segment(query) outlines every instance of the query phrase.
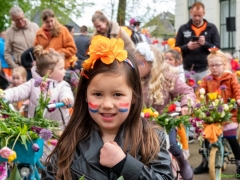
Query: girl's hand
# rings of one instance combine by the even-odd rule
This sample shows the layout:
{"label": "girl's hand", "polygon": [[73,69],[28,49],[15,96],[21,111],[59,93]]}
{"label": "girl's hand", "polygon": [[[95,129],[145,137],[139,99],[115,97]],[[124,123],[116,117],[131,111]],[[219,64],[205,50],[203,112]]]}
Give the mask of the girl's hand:
{"label": "girl's hand", "polygon": [[237,100],[237,105],[240,106],[240,100]]}
{"label": "girl's hand", "polygon": [[106,167],[111,168],[121,161],[123,159],[127,156],[125,154],[119,145],[115,142],[107,142],[106,144],[105,142],[100,152],[100,163],[101,165]]}
{"label": "girl's hand", "polygon": [[62,102],[66,105],[64,106],[68,108],[72,106],[72,102],[71,98],[66,98],[62,99]]}
{"label": "girl's hand", "polygon": [[183,106],[182,105],[181,110],[182,115],[185,115],[189,113],[188,110],[188,106]]}

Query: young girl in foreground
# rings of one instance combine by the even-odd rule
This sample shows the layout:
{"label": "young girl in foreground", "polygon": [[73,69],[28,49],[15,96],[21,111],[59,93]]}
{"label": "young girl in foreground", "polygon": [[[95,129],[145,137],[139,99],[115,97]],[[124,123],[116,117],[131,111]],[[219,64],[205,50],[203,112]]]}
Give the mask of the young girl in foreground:
{"label": "young girl in foreground", "polygon": [[[211,74],[203,79],[201,86],[201,87],[205,89],[206,93],[209,93],[218,91],[224,86],[225,90],[223,90],[222,95],[221,95],[224,101],[224,103],[227,103],[227,98],[232,98],[236,99],[238,106],[240,106],[240,86],[237,79],[236,74],[232,73],[228,70],[228,61],[224,53],[219,50],[213,49],[212,48],[211,52],[207,58],[208,60],[208,64]],[[223,130],[223,135],[228,141],[235,157],[237,168],[237,174],[240,174],[240,147],[236,138],[238,125],[236,115],[236,111],[234,112],[233,110],[231,120],[232,122],[224,125]],[[203,155],[202,160],[202,162],[198,168],[194,169],[194,174],[200,174],[206,172],[208,172],[208,166],[207,161]],[[205,140],[205,141],[206,146],[207,148],[209,143]],[[238,178],[240,178],[239,175]]]}
{"label": "young girl in foreground", "polygon": [[[183,115],[188,113],[188,101],[190,100],[194,106],[195,100],[195,95],[192,88],[182,81],[180,79],[177,72],[170,66],[165,62],[163,57],[161,53],[153,46],[146,43],[139,43],[136,47],[136,51],[135,53],[138,60],[138,67],[140,72],[140,76],[142,80],[144,102],[147,107],[151,106],[156,109],[159,113],[162,113],[164,109],[170,102],[170,101],[179,96],[182,96],[180,104],[181,108],[181,111]],[[180,168],[180,174],[184,180],[191,180],[193,177],[193,173],[191,167],[185,159],[182,150],[178,145],[176,139],[176,130],[174,127],[169,134],[170,146],[169,151],[175,158]]]}
{"label": "young girl in foreground", "polygon": [[127,51],[123,50],[124,44],[121,39],[111,39],[101,36],[95,36],[92,41],[89,50],[90,58],[84,62],[83,67],[82,76],[79,83],[77,95],[73,113],[68,125],[60,138],[56,147],[50,157],[50,164],[42,175],[42,180],[63,179],[68,180],[70,179],[77,180],[84,175],[86,180],[115,180],[122,175],[127,180],[137,180],[172,179],[170,157],[165,147],[165,139],[164,134],[160,127],[141,118],[140,115],[142,108],[142,96],[141,85],[137,67],[132,54],[127,54]]}

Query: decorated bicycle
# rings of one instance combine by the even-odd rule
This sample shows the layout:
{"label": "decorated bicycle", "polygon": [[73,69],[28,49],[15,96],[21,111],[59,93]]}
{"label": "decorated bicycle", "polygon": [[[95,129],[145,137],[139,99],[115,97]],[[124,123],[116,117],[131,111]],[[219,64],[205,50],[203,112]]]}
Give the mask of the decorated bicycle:
{"label": "decorated bicycle", "polygon": [[[44,167],[41,162],[41,159],[44,152],[44,147],[48,146],[55,146],[57,142],[56,138],[57,138],[56,134],[60,131],[60,125],[57,121],[45,119],[44,116],[47,110],[49,111],[53,111],[53,109],[64,105],[64,103],[57,103],[49,104],[50,100],[50,95],[46,93],[43,87],[46,82],[46,77],[39,84],[39,88],[41,88],[41,93],[39,99],[39,103],[36,109],[35,114],[33,118],[27,118],[23,117],[21,113],[14,110],[13,106],[3,98],[5,93],[0,89],[0,113],[1,117],[0,124],[0,148],[1,146],[0,155],[1,155],[0,159],[1,165],[0,179],[3,180],[7,178],[16,180],[21,179],[27,179],[32,180],[36,178],[37,180],[41,179],[38,173],[38,168],[43,169]],[[7,168],[13,165],[13,168]]]}

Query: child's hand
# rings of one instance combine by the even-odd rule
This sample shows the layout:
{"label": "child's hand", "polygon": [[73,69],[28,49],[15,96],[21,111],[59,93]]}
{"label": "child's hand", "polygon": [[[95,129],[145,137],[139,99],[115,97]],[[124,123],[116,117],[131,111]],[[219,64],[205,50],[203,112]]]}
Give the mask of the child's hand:
{"label": "child's hand", "polygon": [[189,113],[188,110],[188,106],[183,106],[182,105],[181,110],[182,115],[185,115]]}
{"label": "child's hand", "polygon": [[237,105],[240,106],[240,99],[238,100],[237,101]]}
{"label": "child's hand", "polygon": [[62,101],[65,105],[66,108],[67,106],[67,108],[72,106],[72,102],[71,98],[66,98],[62,99]]}
{"label": "child's hand", "polygon": [[121,161],[123,159],[127,156],[125,154],[119,145],[115,142],[107,142],[106,144],[105,142],[100,152],[100,164],[106,167],[111,168]]}

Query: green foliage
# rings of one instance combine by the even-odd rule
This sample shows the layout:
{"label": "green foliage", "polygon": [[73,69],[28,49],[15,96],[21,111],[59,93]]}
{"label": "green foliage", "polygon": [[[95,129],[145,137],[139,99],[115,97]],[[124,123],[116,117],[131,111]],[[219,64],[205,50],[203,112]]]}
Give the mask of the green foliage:
{"label": "green foliage", "polygon": [[9,15],[9,11],[12,6],[17,5],[22,8],[25,14],[25,16],[31,20],[33,20],[33,19],[37,12],[41,12],[44,9],[49,8],[53,9],[60,22],[64,24],[68,19],[69,18],[74,15],[74,16],[79,17],[86,6],[87,7],[91,6],[95,3],[92,3],[86,0],[79,1],[71,0],[34,0],[30,1],[26,0],[11,0],[5,1],[7,0],[0,0],[1,7],[0,16],[0,30],[4,30],[8,27],[10,26],[11,22]]}

